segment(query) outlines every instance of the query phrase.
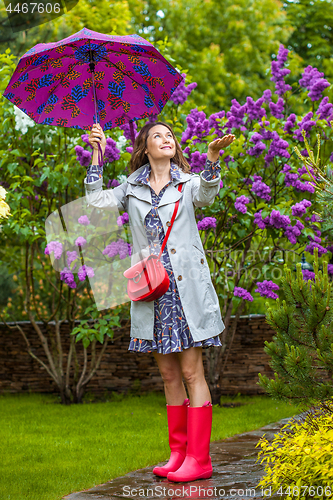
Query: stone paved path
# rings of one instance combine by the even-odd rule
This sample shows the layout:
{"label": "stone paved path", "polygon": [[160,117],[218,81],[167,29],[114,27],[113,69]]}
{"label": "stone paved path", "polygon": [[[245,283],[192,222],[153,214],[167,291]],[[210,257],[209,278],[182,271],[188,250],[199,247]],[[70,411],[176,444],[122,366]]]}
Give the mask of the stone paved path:
{"label": "stone paved path", "polygon": [[[275,500],[285,498],[285,495],[269,495],[270,491],[263,492],[261,488],[255,488],[264,473],[264,465],[255,464],[260,447],[254,448],[263,433],[268,441],[272,441],[277,432],[292,419],[290,417],[250,432],[246,432],[223,440],[211,443],[210,452],[213,468],[213,474],[210,479],[198,480],[188,483],[173,483],[164,478],[159,478],[152,473],[153,466],[131,472],[123,476],[81,492],[72,493],[66,496],[61,500],[112,500],[135,499],[149,499],[153,500],[162,499],[179,500],[189,498],[195,499],[204,498],[212,500],[225,499],[244,500],[269,498]],[[293,417],[298,420],[302,414]]]}

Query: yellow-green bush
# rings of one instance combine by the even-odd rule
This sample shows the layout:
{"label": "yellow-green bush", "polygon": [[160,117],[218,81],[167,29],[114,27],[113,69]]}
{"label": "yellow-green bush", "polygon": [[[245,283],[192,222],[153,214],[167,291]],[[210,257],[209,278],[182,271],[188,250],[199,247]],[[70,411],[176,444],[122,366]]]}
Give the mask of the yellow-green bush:
{"label": "yellow-green bush", "polygon": [[265,466],[265,474],[257,486],[264,488],[271,487],[271,493],[287,494],[286,500],[302,498],[306,499],[327,498],[333,498],[333,401],[326,401],[310,409],[302,421],[293,420],[284,426],[271,443],[263,435],[255,447],[261,446],[257,461],[267,462]]}

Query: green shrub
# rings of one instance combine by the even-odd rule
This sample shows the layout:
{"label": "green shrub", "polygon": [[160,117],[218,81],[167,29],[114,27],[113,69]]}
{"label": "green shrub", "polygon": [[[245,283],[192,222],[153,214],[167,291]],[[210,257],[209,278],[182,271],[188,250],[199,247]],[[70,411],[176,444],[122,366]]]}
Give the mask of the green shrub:
{"label": "green shrub", "polygon": [[270,444],[263,435],[255,447],[261,446],[257,461],[262,457],[260,463],[266,461],[265,475],[257,486],[264,488],[271,487],[271,493],[287,494],[286,500],[302,498],[306,499],[329,498],[333,495],[333,400],[320,403],[317,407],[312,407],[300,421],[293,420],[282,428]]}

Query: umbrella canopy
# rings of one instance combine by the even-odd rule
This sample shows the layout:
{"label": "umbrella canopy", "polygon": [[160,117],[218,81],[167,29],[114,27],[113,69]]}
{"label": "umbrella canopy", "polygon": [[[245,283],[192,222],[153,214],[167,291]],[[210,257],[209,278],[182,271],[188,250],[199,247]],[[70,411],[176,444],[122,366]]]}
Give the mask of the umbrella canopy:
{"label": "umbrella canopy", "polygon": [[172,94],[183,78],[178,72],[159,52],[151,43],[137,35],[115,36],[103,34],[84,28],[78,32],[58,42],[37,44],[22,56],[3,95],[37,123],[41,124],[90,130],[93,123],[99,123],[106,130],[136,120],[159,114]]}

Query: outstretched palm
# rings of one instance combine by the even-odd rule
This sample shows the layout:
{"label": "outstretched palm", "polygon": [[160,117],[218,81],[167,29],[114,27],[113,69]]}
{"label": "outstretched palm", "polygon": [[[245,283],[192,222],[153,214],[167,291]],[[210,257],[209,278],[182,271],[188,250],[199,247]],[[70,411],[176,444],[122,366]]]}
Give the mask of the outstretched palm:
{"label": "outstretched palm", "polygon": [[235,139],[235,135],[231,134],[228,134],[221,138],[216,139],[209,144],[208,147],[209,151],[213,154],[218,154],[221,149],[225,148],[231,144]]}

